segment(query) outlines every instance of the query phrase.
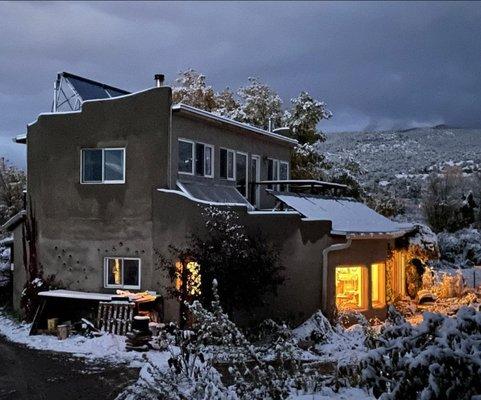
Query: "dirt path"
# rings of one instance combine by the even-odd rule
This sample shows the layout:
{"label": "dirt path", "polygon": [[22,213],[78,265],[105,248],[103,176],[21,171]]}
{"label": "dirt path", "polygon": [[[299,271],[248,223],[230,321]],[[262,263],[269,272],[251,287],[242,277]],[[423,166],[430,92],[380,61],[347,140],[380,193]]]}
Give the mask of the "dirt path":
{"label": "dirt path", "polygon": [[0,335],[0,400],[40,400],[47,400],[114,399],[123,388],[137,379],[138,370],[120,366],[92,363],[66,354],[35,350],[8,341]]}

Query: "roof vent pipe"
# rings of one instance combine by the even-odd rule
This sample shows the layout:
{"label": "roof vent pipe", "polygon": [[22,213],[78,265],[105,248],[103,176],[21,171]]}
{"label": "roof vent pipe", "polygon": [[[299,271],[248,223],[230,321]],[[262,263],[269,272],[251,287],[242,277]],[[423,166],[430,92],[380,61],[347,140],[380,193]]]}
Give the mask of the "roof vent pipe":
{"label": "roof vent pipe", "polygon": [[162,87],[164,82],[165,78],[164,74],[155,74],[154,78],[155,80],[156,87]]}
{"label": "roof vent pipe", "polygon": [[272,117],[269,117],[268,122],[268,131],[271,132],[273,131],[273,121]]}

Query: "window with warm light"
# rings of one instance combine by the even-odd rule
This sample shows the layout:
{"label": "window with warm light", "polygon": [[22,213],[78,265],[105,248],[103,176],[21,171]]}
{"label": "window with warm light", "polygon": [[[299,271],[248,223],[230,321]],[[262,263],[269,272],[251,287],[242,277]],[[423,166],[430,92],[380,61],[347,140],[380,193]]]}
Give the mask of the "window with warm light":
{"label": "window with warm light", "polygon": [[373,308],[382,308],[386,305],[385,298],[385,285],[386,287],[385,278],[385,263],[377,263],[371,265],[371,300]]}
{"label": "window with warm light", "polygon": [[105,257],[104,262],[104,284],[105,288],[115,288],[136,289],[140,289],[140,283],[141,263],[139,258]]}
{"label": "window with warm light", "polygon": [[359,266],[340,266],[335,269],[336,301],[336,305],[339,310],[362,309],[367,308],[366,277],[367,273],[366,268]]}
{"label": "window with warm light", "polygon": [[200,265],[194,261],[190,261],[184,264],[178,260],[176,263],[176,280],[175,284],[178,291],[186,290],[188,295],[195,296],[199,296],[201,293],[201,282]]}

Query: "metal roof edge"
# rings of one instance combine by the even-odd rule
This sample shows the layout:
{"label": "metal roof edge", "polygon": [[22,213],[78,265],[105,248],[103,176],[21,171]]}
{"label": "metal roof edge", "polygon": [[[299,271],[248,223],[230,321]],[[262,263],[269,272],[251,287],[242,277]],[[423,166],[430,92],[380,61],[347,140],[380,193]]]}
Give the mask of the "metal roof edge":
{"label": "metal roof edge", "polygon": [[243,203],[225,203],[211,202],[204,200],[199,199],[192,196],[188,193],[181,190],[170,189],[158,188],[157,191],[165,193],[178,195],[183,197],[194,202],[200,203],[201,204],[217,206],[229,206],[244,207],[248,210],[248,205]]}
{"label": "metal roof edge", "polygon": [[252,126],[248,124],[242,123],[229,118],[217,115],[213,113],[202,110],[195,107],[191,106],[181,103],[177,103],[172,106],[172,111],[186,111],[207,118],[215,120],[239,127],[240,128],[244,129],[282,141],[284,141],[292,145],[297,145],[298,141],[295,139],[289,138],[285,136],[271,132]]}

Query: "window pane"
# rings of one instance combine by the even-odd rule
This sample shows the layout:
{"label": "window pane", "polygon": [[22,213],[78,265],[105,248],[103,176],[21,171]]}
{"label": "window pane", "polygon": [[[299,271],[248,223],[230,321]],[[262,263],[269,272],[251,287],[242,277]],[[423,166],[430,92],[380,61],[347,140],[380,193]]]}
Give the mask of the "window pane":
{"label": "window pane", "polygon": [[102,149],[83,149],[82,152],[83,159],[82,162],[83,171],[82,172],[82,178],[83,182],[102,182]]}
{"label": "window pane", "polygon": [[109,258],[107,261],[107,284],[110,285],[122,285],[122,260],[118,258]]}
{"label": "window pane", "polygon": [[105,163],[104,167],[105,181],[124,181],[124,150],[120,149],[118,150],[105,150],[104,159],[105,157],[104,163]]}
{"label": "window pane", "polygon": [[220,178],[222,178],[226,179],[227,177],[227,150],[225,149],[220,149]]}
{"label": "window pane", "polygon": [[336,293],[336,305],[339,310],[361,309],[366,308],[366,298],[367,298],[365,289],[366,285],[366,279],[365,268],[358,266],[353,267],[336,267],[335,271]]}
{"label": "window pane", "polygon": [[[256,158],[252,157],[251,161],[250,182],[257,182],[259,178],[259,160],[256,156]],[[259,207],[258,201],[259,185],[256,185],[252,184],[250,188],[250,202],[258,207]]]}
{"label": "window pane", "polygon": [[236,156],[236,186],[239,191],[242,195],[247,196],[247,184],[246,180],[247,176],[247,156],[243,154],[237,153]]}
{"label": "window pane", "polygon": [[371,269],[371,286],[372,294],[371,292],[372,306],[375,308],[381,308],[385,306],[385,264],[372,264]]}
{"label": "window pane", "polygon": [[202,144],[196,143],[196,149],[195,153],[196,163],[196,174],[199,175],[203,176],[204,174],[204,150],[205,146]]}
{"label": "window pane", "polygon": [[273,180],[273,161],[272,159],[268,159],[268,180]]}
{"label": "window pane", "polygon": [[212,170],[212,159],[213,161],[212,154],[212,147],[207,147],[206,145],[204,152],[205,165],[204,169],[206,177],[207,176],[211,176],[213,175]]}
{"label": "window pane", "polygon": [[283,162],[284,163],[280,163],[280,168],[279,179],[282,180],[287,180],[288,178],[288,164]]}
{"label": "window pane", "polygon": [[228,151],[227,156],[227,177],[231,179],[235,178],[234,177],[234,152],[230,151]]}
{"label": "window pane", "polygon": [[124,271],[123,275],[124,281],[124,286],[140,286],[139,277],[139,260],[131,260],[125,259],[124,262]]}
{"label": "window pane", "polygon": [[188,142],[180,141],[178,143],[178,172],[185,172],[192,173],[193,161],[193,144]]}

